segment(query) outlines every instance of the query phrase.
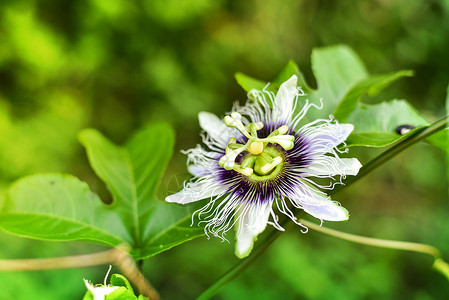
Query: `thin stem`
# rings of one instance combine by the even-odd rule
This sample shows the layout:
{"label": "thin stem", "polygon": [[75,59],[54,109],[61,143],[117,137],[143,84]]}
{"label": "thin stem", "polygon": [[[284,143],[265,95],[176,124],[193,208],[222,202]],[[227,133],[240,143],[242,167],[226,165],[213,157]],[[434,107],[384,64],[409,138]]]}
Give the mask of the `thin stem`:
{"label": "thin stem", "polygon": [[160,298],[158,292],[153,288],[149,282],[144,276],[142,272],[139,269],[134,260],[127,252],[123,251],[118,251],[116,256],[114,262],[120,269],[124,276],[133,283],[135,284],[141,294],[147,297],[152,300],[159,300]]}
{"label": "thin stem", "polygon": [[361,236],[342,232],[321,226],[301,218],[299,221],[310,229],[341,239],[352,242],[365,245],[383,248],[395,249],[400,250],[416,252],[431,255],[434,259],[433,267],[448,279],[449,279],[449,265],[441,258],[441,254],[439,250],[432,246],[424,244],[380,239]]}
{"label": "thin stem", "polygon": [[425,244],[406,242],[390,240],[379,239],[367,237],[351,234],[320,226],[312,222],[303,219],[299,221],[310,229],[341,239],[356,243],[377,247],[394,249],[410,251],[414,252],[418,252],[431,255],[436,259],[440,257],[440,252],[437,248]]}
{"label": "thin stem", "polygon": [[26,271],[45,270],[69,268],[76,268],[93,266],[111,263],[115,255],[116,249],[109,250],[91,254],[72,256],[48,258],[30,259],[20,259],[0,260],[0,271]]}
{"label": "thin stem", "polygon": [[81,255],[51,258],[31,259],[0,260],[0,271],[23,271],[44,270],[68,268],[73,268],[86,267],[107,264],[113,264],[119,267],[124,276],[136,286],[141,294],[148,297],[152,300],[158,300],[159,296],[157,292],[145,278],[130,255],[123,249],[116,248],[96,253]]}

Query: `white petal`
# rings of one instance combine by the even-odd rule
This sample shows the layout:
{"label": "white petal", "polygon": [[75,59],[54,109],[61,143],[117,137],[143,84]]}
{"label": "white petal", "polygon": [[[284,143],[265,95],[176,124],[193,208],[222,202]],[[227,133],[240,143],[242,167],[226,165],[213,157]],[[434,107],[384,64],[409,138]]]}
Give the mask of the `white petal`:
{"label": "white petal", "polygon": [[266,204],[254,206],[251,204],[246,206],[253,206],[242,214],[238,219],[236,225],[238,229],[235,250],[236,257],[243,258],[249,255],[253,247],[253,245],[259,234],[265,230],[271,210],[271,203],[266,203]]}
{"label": "white petal", "polygon": [[323,220],[332,221],[344,221],[349,219],[349,214],[347,210],[343,207],[332,201],[328,200],[329,201],[320,206],[316,206],[303,204],[303,209],[308,213],[316,218]]}
{"label": "white petal", "polygon": [[346,140],[347,138],[354,129],[354,126],[351,124],[340,124],[329,124],[325,126],[319,127],[312,133],[308,135],[308,136],[312,143],[311,147],[315,149],[320,149],[324,152],[328,152]]}
{"label": "white petal", "polygon": [[226,145],[231,137],[231,131],[229,127],[220,119],[215,115],[211,113],[207,112],[199,112],[199,121],[201,128],[207,132],[209,136],[217,141],[222,145]]}
{"label": "white petal", "polygon": [[195,176],[200,177],[200,176],[204,176],[210,173],[210,172],[209,168],[198,165],[196,165],[192,164],[187,166],[189,173]]}
{"label": "white petal", "polygon": [[111,293],[120,287],[121,286],[98,286],[96,287],[88,282],[86,279],[83,279],[86,287],[92,294],[94,300],[104,300],[106,295],[110,294]]}
{"label": "white petal", "polygon": [[300,205],[304,211],[318,219],[330,221],[343,221],[348,220],[349,214],[347,210],[336,202],[331,200],[323,194],[316,191],[312,191],[312,189],[308,189],[308,193],[301,192],[297,192],[296,197],[290,197],[292,201]]}
{"label": "white petal", "polygon": [[362,166],[358,159],[354,158],[339,158],[330,156],[326,156],[322,155],[320,158],[316,159],[304,169],[305,173],[304,176],[321,176],[350,175],[354,176],[357,175],[359,170]]}
{"label": "white petal", "polygon": [[202,180],[204,181],[200,181],[191,183],[178,193],[167,196],[165,200],[168,202],[173,202],[181,204],[185,204],[212,197],[224,194],[227,190],[225,186],[215,184],[211,184],[210,181]]}
{"label": "white petal", "polygon": [[276,100],[273,104],[272,118],[275,123],[281,122],[290,121],[294,108],[295,98],[298,93],[297,86],[297,76],[293,75],[290,79],[283,83],[281,85],[276,96]]}

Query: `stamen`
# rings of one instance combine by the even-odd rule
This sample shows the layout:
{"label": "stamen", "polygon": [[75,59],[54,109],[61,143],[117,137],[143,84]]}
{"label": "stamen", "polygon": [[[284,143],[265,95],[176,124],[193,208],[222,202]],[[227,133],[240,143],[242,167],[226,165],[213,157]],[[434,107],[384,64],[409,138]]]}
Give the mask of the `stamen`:
{"label": "stamen", "polygon": [[248,167],[242,168],[241,166],[237,165],[235,165],[233,169],[233,170],[242,174],[246,176],[249,176],[253,174],[253,169]]}
{"label": "stamen", "polygon": [[272,132],[271,131],[270,135],[266,138],[280,135],[284,135],[288,130],[289,129],[287,125],[283,125],[281,126]]}
{"label": "stamen", "polygon": [[268,163],[272,163],[273,161],[273,157],[268,154],[263,152],[263,153],[260,154],[260,158],[261,157],[267,161]]}
{"label": "stamen", "polygon": [[245,126],[245,129],[249,132],[255,137],[257,137],[257,131],[263,128],[264,124],[261,122],[254,122],[256,123],[251,123]]}
{"label": "stamen", "polygon": [[247,138],[251,138],[251,136],[245,128],[241,120],[241,116],[240,113],[236,112],[232,112],[231,115],[232,116],[225,116],[224,120],[225,124],[229,127],[234,127],[236,128],[244,134]]}
{"label": "stamen", "polygon": [[265,164],[265,165],[260,168],[262,172],[262,173],[267,174],[278,165],[282,162],[282,158],[278,156],[273,159],[273,162]]}
{"label": "stamen", "polygon": [[239,154],[245,150],[245,146],[241,148],[230,151],[230,153],[223,156],[219,159],[219,165],[226,169],[227,170],[232,170],[235,164],[235,160]]}
{"label": "stamen", "polygon": [[262,176],[269,175],[275,167],[281,163],[282,161],[282,157],[280,156],[273,157],[270,155],[266,153],[261,153],[261,155],[257,156],[257,159],[254,165],[254,170],[257,175]]}
{"label": "stamen", "polygon": [[265,125],[261,122],[256,122],[252,124],[256,125],[255,126],[256,130],[259,130],[263,128],[264,126]]}
{"label": "stamen", "polygon": [[245,146],[245,145],[237,143],[228,143],[227,148],[228,151],[228,147],[230,149],[237,149]]}
{"label": "stamen", "polygon": [[266,142],[276,143],[278,144],[286,150],[289,150],[293,148],[294,144],[294,136],[290,135],[276,135],[278,136],[269,137],[263,140]]}
{"label": "stamen", "polygon": [[236,143],[236,139],[233,137],[231,137],[226,147],[226,154],[230,154],[233,149],[237,149],[241,147],[230,147],[230,145],[234,145]]}
{"label": "stamen", "polygon": [[[231,137],[226,147],[226,154],[219,159],[219,165],[228,170],[233,170],[246,176],[250,176],[255,172],[259,175],[267,175],[278,165],[283,161],[282,157],[278,156],[274,157],[268,153],[263,152],[269,143],[274,143],[280,145],[283,149],[288,150],[293,149],[295,136],[286,134],[290,128],[286,125],[282,125],[265,138],[258,138],[257,131],[264,127],[263,122],[254,122],[244,126],[241,119],[241,114],[237,112],[232,112],[230,116],[225,116],[224,121],[227,126],[234,127],[243,133],[249,139],[245,145],[237,143],[235,137]],[[246,156],[241,165],[237,165],[235,161],[238,155],[244,151],[249,152],[249,156]]]}
{"label": "stamen", "polygon": [[276,130],[278,130],[280,135],[284,135],[288,130],[289,129],[287,125],[283,125]]}
{"label": "stamen", "polygon": [[257,137],[257,132],[256,127],[254,123],[250,123],[250,132],[252,136],[257,138],[258,136]]}
{"label": "stamen", "polygon": [[250,154],[248,158],[247,156],[243,162],[242,161],[241,167],[244,168],[248,167],[249,166],[253,166],[255,161],[257,158],[257,156],[251,155]]}

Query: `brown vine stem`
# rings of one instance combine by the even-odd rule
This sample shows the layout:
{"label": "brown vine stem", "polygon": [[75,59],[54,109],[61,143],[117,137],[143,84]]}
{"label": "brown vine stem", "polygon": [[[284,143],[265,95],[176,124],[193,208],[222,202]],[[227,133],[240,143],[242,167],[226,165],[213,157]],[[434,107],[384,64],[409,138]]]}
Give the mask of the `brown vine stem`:
{"label": "brown vine stem", "polygon": [[117,266],[125,277],[136,286],[140,293],[152,300],[159,300],[159,295],[140,271],[132,257],[125,251],[126,249],[115,248],[105,251],[89,254],[72,256],[48,258],[26,259],[22,259],[0,260],[0,271],[28,271],[72,268],[87,267],[105,264],[112,264]]}

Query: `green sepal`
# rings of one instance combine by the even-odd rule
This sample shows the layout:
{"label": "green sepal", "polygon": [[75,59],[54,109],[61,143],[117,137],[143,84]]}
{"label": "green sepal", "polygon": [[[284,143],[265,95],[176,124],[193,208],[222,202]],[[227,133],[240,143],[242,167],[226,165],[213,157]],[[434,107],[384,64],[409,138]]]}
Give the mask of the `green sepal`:
{"label": "green sepal", "polygon": [[[128,279],[124,276],[120,274],[112,274],[110,281],[110,286],[120,287],[105,296],[105,300],[148,300],[148,298],[141,295],[137,297],[135,294],[133,289]],[[94,300],[92,293],[88,290],[84,296],[82,300]],[[99,285],[100,287],[103,285]]]}

